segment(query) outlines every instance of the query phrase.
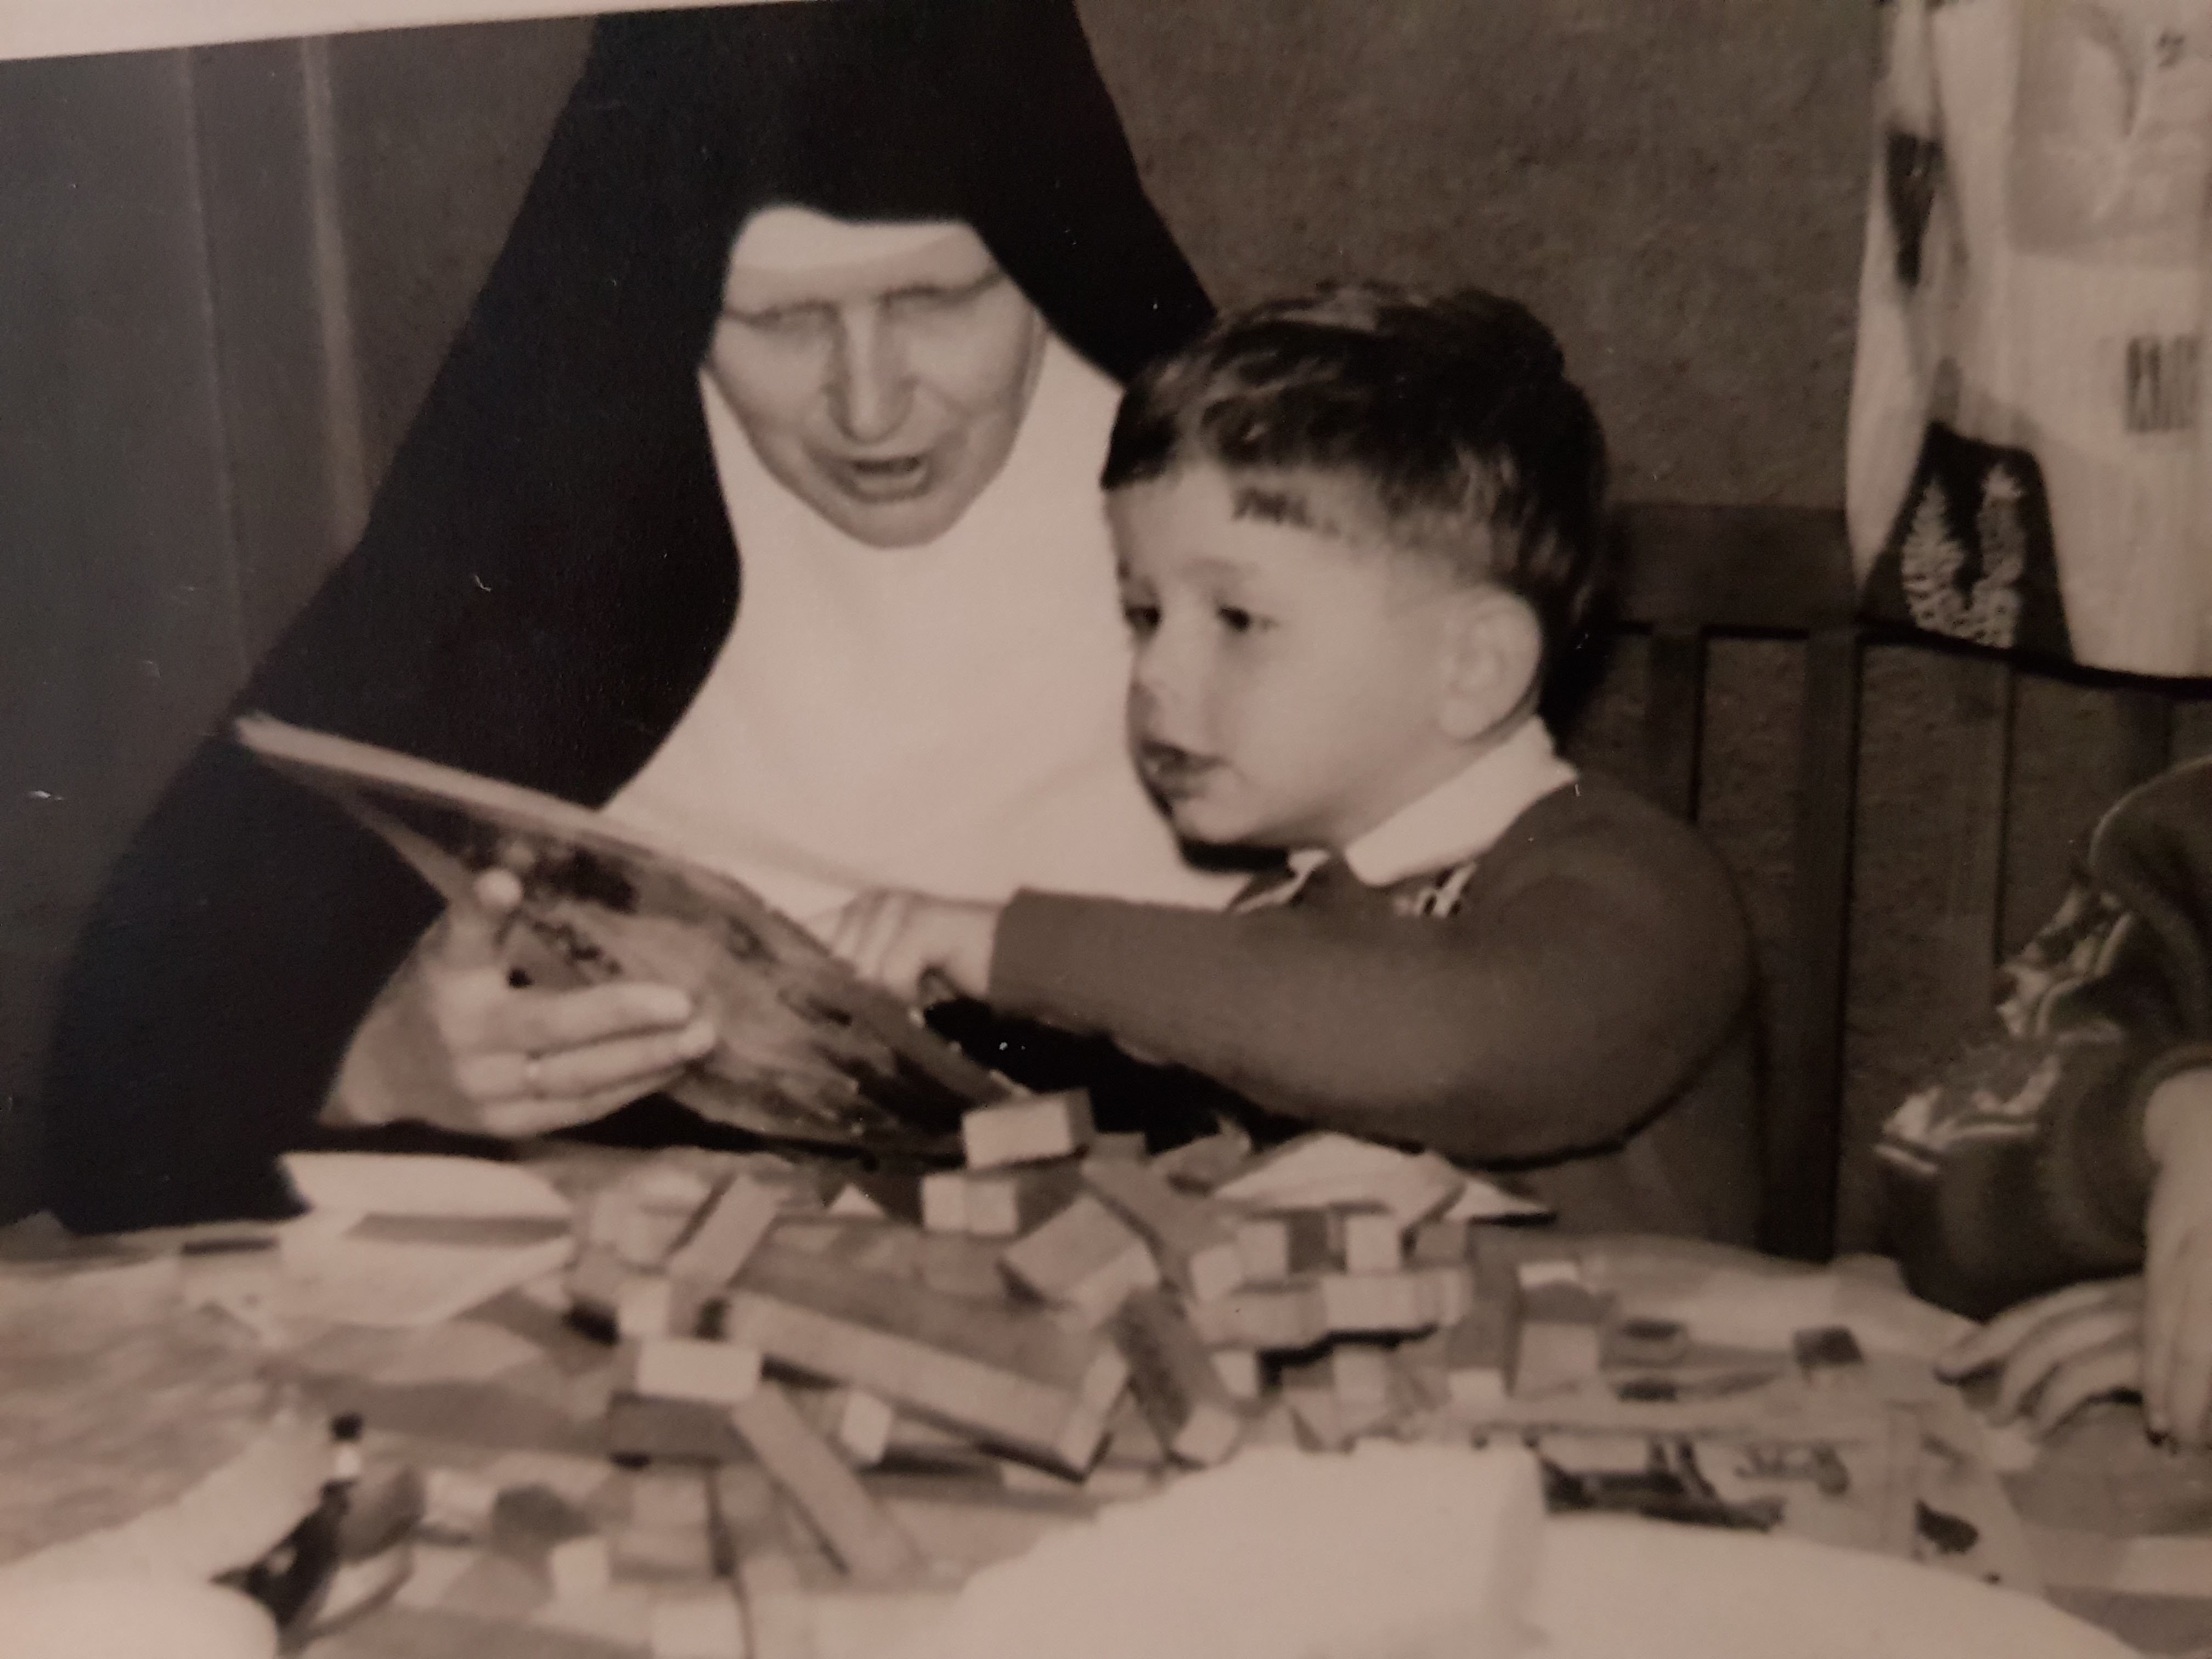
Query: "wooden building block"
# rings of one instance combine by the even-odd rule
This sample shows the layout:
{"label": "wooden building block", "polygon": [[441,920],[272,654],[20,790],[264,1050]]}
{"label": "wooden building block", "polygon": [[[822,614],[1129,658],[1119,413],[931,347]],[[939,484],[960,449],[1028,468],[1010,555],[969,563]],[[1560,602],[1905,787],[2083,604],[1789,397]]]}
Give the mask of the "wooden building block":
{"label": "wooden building block", "polygon": [[694,1470],[645,1472],[632,1478],[629,1489],[629,1521],[649,1530],[678,1530],[704,1528],[709,1521],[710,1504],[708,1483],[703,1472]]}
{"label": "wooden building block", "polygon": [[1282,1281],[1291,1277],[1290,1221],[1285,1216],[1263,1215],[1249,1218],[1235,1224],[1233,1232],[1244,1266],[1246,1283],[1253,1284]]}
{"label": "wooden building block", "polygon": [[1420,1224],[1413,1231],[1408,1260],[1418,1267],[1456,1267],[1474,1261],[1474,1242],[1470,1223],[1440,1218]]}
{"label": "wooden building block", "polygon": [[1446,1333],[1443,1357],[1445,1382],[1452,1405],[1464,1413],[1500,1410],[1514,1391],[1520,1340],[1520,1292],[1517,1281],[1508,1269],[1496,1268],[1480,1273],[1474,1308]]}
{"label": "wooden building block", "polygon": [[860,1187],[848,1184],[840,1190],[827,1206],[825,1213],[832,1217],[843,1218],[886,1219],[888,1212]]}
{"label": "wooden building block", "polygon": [[610,1325],[617,1323],[623,1291],[635,1272],[616,1252],[602,1248],[587,1246],[581,1249],[566,1273],[565,1287],[568,1305],[578,1312]]}
{"label": "wooden building block", "polygon": [[423,1509],[422,1524],[426,1530],[450,1539],[481,1540],[489,1534],[500,1491],[492,1482],[475,1472],[449,1468],[433,1468],[425,1474],[422,1483]]}
{"label": "wooden building block", "polygon": [[1323,1274],[1317,1282],[1325,1322],[1331,1335],[1411,1334],[1433,1326],[1437,1322],[1421,1278],[1410,1273],[1345,1273]]}
{"label": "wooden building block", "polygon": [[620,1229],[612,1239],[612,1247],[626,1263],[642,1271],[659,1270],[691,1223],[690,1212],[633,1205],[622,1212]]}
{"label": "wooden building block", "polygon": [[757,1253],[728,1299],[725,1337],[759,1349],[772,1360],[869,1390],[890,1402],[965,1428],[996,1443],[1059,1467],[1082,1469],[1096,1453],[1108,1413],[1127,1380],[1127,1365],[1110,1343],[1061,1329],[1040,1312],[965,1300],[882,1276],[860,1273],[770,1244]]}
{"label": "wooden building block", "polygon": [[1340,1212],[1343,1267],[1347,1273],[1357,1274],[1395,1273],[1403,1267],[1403,1235],[1392,1212],[1378,1206],[1347,1207]]}
{"label": "wooden building block", "polygon": [[1442,1412],[1452,1404],[1448,1379],[1448,1352],[1452,1328],[1447,1327],[1401,1342],[1392,1352],[1393,1362],[1408,1391],[1413,1409],[1426,1412]]}
{"label": "wooden building block", "polygon": [[726,1586],[718,1586],[671,1597],[655,1597],[652,1602],[648,1631],[648,1650],[653,1659],[747,1659],[747,1640],[742,1612],[736,1598]]}
{"label": "wooden building block", "polygon": [[1249,1349],[1220,1348],[1208,1350],[1213,1366],[1230,1397],[1239,1401],[1252,1401],[1260,1399],[1263,1391],[1263,1374],[1257,1352]]}
{"label": "wooden building block", "polygon": [[1524,1293],[1555,1285],[1582,1286],[1585,1279],[1578,1256],[1555,1245],[1521,1248],[1500,1245],[1497,1248],[1512,1255],[1515,1273]]}
{"label": "wooden building block", "polygon": [[697,1215],[713,1193],[714,1180],[690,1164],[663,1157],[645,1164],[616,1189],[636,1206],[690,1219]]}
{"label": "wooden building block", "polygon": [[964,1205],[967,1233],[983,1238],[1012,1238],[1021,1237],[1060,1212],[1082,1190],[1079,1168],[1070,1162],[1022,1166],[967,1174]]}
{"label": "wooden building block", "polygon": [[983,1170],[1073,1157],[1085,1150],[1096,1133],[1088,1093],[1078,1090],[1018,1099],[971,1109],[962,1116],[961,1131],[965,1162],[970,1170]]}
{"label": "wooden building block", "polygon": [[1600,1376],[1603,1333],[1609,1310],[1607,1303],[1578,1284],[1559,1280],[1542,1282],[1531,1288],[1522,1279],[1519,1345],[1514,1379],[1515,1394],[1534,1394],[1573,1385]]}
{"label": "wooden building block", "polygon": [[962,1235],[933,1235],[904,1229],[907,1237],[916,1244],[913,1270],[915,1281],[927,1288],[949,1296],[991,1303],[1006,1301],[1007,1287],[999,1263],[1005,1246],[997,1240]]}
{"label": "wooden building block", "polygon": [[969,1231],[968,1199],[970,1189],[969,1176],[964,1170],[935,1170],[923,1176],[920,1184],[921,1225],[932,1233],[965,1234]]}
{"label": "wooden building block", "polygon": [[1247,1447],[1273,1447],[1292,1449],[1300,1444],[1297,1425],[1287,1400],[1279,1395],[1265,1399],[1250,1419],[1243,1443]]}
{"label": "wooden building block", "polygon": [[1133,1394],[1126,1394],[1109,1418],[1107,1439],[1101,1462],[1112,1462],[1157,1469],[1168,1464],[1170,1455],[1146,1413]]}
{"label": "wooden building block", "polygon": [[538,1487],[551,1492],[573,1506],[587,1507],[615,1477],[615,1472],[605,1458],[573,1453],[517,1450],[502,1454],[486,1467],[484,1473],[505,1492],[519,1488]]}
{"label": "wooden building block", "polygon": [[726,1342],[674,1338],[654,1338],[643,1342],[638,1348],[631,1379],[634,1389],[639,1395],[662,1399],[698,1401],[729,1406],[747,1397],[760,1385],[763,1359],[759,1351]]}
{"label": "wooden building block", "polygon": [[1220,1297],[1243,1282],[1244,1267],[1228,1216],[1216,1206],[1176,1190],[1152,1170],[1139,1165],[1093,1158],[1085,1161],[1082,1174],[1091,1188],[1151,1245],[1164,1277],[1194,1297],[1206,1299]]}
{"label": "wooden building block", "polygon": [[1419,1267],[1410,1270],[1410,1276],[1416,1279],[1431,1323],[1440,1326],[1455,1325],[1473,1310],[1476,1297],[1476,1275],[1473,1265],[1463,1263],[1458,1265]]}
{"label": "wooden building block", "polygon": [[885,1218],[840,1215],[834,1206],[818,1214],[786,1214],[780,1216],[771,1230],[769,1241],[780,1248],[814,1254],[830,1253],[838,1249],[856,1227],[875,1226],[890,1231]]}
{"label": "wooden building block", "polygon": [[524,1559],[541,1560],[559,1545],[594,1534],[593,1522],[581,1510],[550,1488],[531,1486],[501,1487],[490,1518],[489,1534],[491,1547],[503,1553]]}
{"label": "wooden building block", "polygon": [[604,1538],[592,1532],[586,1537],[570,1537],[546,1551],[546,1580],[552,1587],[555,1601],[574,1601],[602,1593],[615,1581],[615,1559]]}
{"label": "wooden building block", "polygon": [[960,1243],[960,1236],[921,1232],[913,1227],[891,1221],[839,1223],[836,1233],[827,1240],[820,1253],[861,1271],[883,1273],[919,1280],[922,1278],[925,1246],[933,1243]]}
{"label": "wooden building block", "polygon": [[1218,1462],[1234,1450],[1242,1430],[1242,1419],[1201,1341],[1185,1319],[1176,1298],[1165,1290],[1152,1290],[1129,1298],[1115,1318],[1111,1329],[1128,1364],[1130,1389],[1163,1444],[1175,1456],[1201,1466]]}
{"label": "wooden building block", "polygon": [[1184,1311],[1206,1346],[1249,1347],[1266,1353],[1299,1351],[1323,1340],[1330,1329],[1319,1290],[1311,1283],[1276,1285],[1247,1285],[1213,1300],[1189,1302]]}
{"label": "wooden building block", "polygon": [[1391,1405],[1394,1398],[1389,1354],[1382,1348],[1358,1343],[1342,1343],[1334,1346],[1327,1356],[1330,1385],[1346,1407],[1370,1407]]}
{"label": "wooden building block", "polygon": [[1242,1172],[1250,1161],[1253,1151],[1250,1138],[1241,1129],[1225,1128],[1164,1152],[1151,1161],[1152,1170],[1172,1185],[1198,1194],[1209,1194]]}
{"label": "wooden building block", "polygon": [[857,1578],[867,1580],[895,1577],[918,1566],[921,1558],[914,1544],[876,1503],[835,1449],[805,1424],[781,1389],[771,1382],[731,1408],[732,1422],[763,1465],[801,1510],[844,1567]]}
{"label": "wooden building block", "polygon": [[624,1340],[640,1342],[662,1337],[690,1337],[696,1334],[706,1305],[706,1297],[698,1287],[658,1274],[640,1273],[632,1275],[623,1285],[617,1303],[616,1321],[617,1334]]}
{"label": "wooden building block", "polygon": [[609,1544],[603,1536],[591,1534],[569,1539],[554,1546],[546,1554],[546,1571],[556,1600],[573,1600],[595,1595],[607,1589],[612,1583],[612,1560]]}
{"label": "wooden building block", "polygon": [[716,1194],[690,1234],[669,1257],[666,1268],[671,1277],[718,1291],[726,1285],[767,1235],[779,1216],[782,1195],[777,1189],[740,1176],[732,1180]]}
{"label": "wooden building block", "polygon": [[1158,1284],[1158,1265],[1146,1243],[1097,1199],[1085,1193],[999,1257],[1006,1278],[1041,1299],[1070,1307],[1094,1327],[1109,1318],[1128,1295]]}
{"label": "wooden building block", "polygon": [[888,1450],[897,1414],[888,1402],[862,1389],[848,1388],[839,1389],[833,1437],[856,1464],[865,1468],[881,1463]]}
{"label": "wooden building block", "polygon": [[615,1531],[610,1541],[611,1570],[617,1581],[632,1583],[699,1583],[715,1577],[712,1542],[708,1528],[703,1523],[687,1526],[650,1526],[633,1522]]}
{"label": "wooden building block", "polygon": [[599,1648],[643,1650],[649,1641],[651,1596],[642,1587],[614,1583],[598,1591],[554,1598],[532,1613],[530,1623],[533,1626],[580,1638]]}
{"label": "wooden building block", "polygon": [[608,1455],[623,1460],[720,1462],[744,1456],[743,1447],[720,1407],[702,1402],[651,1399],[626,1392],[617,1392],[609,1401],[604,1424]]}
{"label": "wooden building block", "polygon": [[1300,1445],[1316,1451],[1340,1451],[1349,1447],[1352,1436],[1346,1422],[1343,1403],[1335,1391],[1327,1355],[1284,1369],[1280,1396],[1291,1412]]}
{"label": "wooden building block", "polygon": [[1248,1170],[1218,1190],[1218,1197],[1260,1207],[1282,1209],[1355,1203],[1376,1203],[1391,1211],[1402,1231],[1447,1210],[1465,1188],[1466,1177],[1433,1152],[1411,1155],[1346,1135],[1325,1132],[1302,1136],[1263,1155]]}

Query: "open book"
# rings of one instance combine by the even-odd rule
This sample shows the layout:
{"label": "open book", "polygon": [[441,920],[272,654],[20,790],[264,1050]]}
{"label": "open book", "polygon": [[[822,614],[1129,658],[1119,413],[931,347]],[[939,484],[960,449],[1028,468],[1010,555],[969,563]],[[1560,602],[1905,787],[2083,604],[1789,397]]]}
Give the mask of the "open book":
{"label": "open book", "polygon": [[959,1116],[969,1106],[1006,1097],[1013,1087],[927,1030],[904,1004],[858,979],[811,935],[741,884],[619,831],[598,813],[551,796],[361,743],[250,714],[236,723],[239,741],[274,769],[327,795],[385,839],[449,902],[466,899],[479,873],[502,866],[520,878],[524,895],[506,940],[512,959],[539,985],[576,985],[627,976],[672,983],[691,994],[719,1031],[718,1045],[665,1091],[707,1119],[748,1131],[876,1152],[927,1154],[954,1149]]}

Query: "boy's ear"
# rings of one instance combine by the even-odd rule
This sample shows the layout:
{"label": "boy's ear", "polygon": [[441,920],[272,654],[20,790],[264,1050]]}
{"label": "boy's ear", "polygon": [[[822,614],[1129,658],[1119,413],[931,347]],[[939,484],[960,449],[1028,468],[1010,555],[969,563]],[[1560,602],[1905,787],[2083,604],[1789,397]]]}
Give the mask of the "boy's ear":
{"label": "boy's ear", "polygon": [[1439,728],[1454,742],[1478,741],[1534,702],[1541,666],[1543,631],[1533,610],[1522,599],[1501,588],[1489,587],[1452,594],[1444,623],[1443,672],[1437,714]]}

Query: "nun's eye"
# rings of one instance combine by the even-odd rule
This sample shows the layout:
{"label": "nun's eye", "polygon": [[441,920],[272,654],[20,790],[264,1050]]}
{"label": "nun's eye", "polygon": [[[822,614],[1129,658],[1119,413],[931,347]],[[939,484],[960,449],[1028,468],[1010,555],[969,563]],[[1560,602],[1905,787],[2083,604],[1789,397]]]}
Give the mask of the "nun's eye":
{"label": "nun's eye", "polygon": [[767,337],[786,338],[809,337],[827,329],[833,322],[833,314],[828,307],[811,304],[792,304],[750,312],[734,312],[731,313],[741,325]]}
{"label": "nun's eye", "polygon": [[973,282],[951,286],[928,283],[894,290],[884,297],[889,310],[894,316],[919,321],[952,317],[965,309],[1005,280],[1003,273],[994,270]]}

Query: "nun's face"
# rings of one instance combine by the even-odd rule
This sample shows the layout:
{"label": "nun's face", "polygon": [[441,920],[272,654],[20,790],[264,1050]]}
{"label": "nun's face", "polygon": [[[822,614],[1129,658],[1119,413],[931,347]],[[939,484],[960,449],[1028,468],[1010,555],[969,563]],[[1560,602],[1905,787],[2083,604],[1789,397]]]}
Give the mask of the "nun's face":
{"label": "nun's face", "polygon": [[909,546],[930,541],[953,526],[1002,468],[1014,444],[1036,380],[1046,332],[1042,319],[969,228],[946,224],[940,234],[908,240],[876,257],[806,266],[748,261],[742,237],[730,270],[709,361],[714,375],[763,464],[780,482],[845,532],[877,547]]}

